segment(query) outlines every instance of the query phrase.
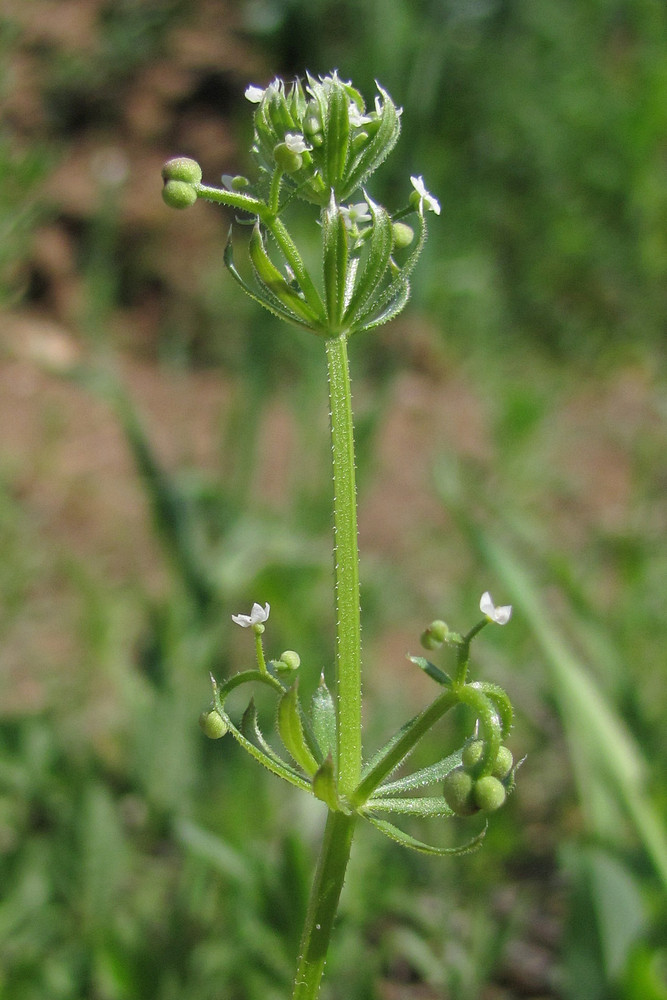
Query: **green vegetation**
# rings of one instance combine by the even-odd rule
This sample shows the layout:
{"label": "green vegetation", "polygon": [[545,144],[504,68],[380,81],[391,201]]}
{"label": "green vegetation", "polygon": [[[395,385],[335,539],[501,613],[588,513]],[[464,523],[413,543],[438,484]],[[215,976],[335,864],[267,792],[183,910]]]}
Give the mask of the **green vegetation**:
{"label": "green vegetation", "polygon": [[[660,2],[455,3],[378,0],[363,3],[240,3],[229,44],[247,46],[247,69],[196,63],[180,32],[196,37],[210,11],[222,39],[218,4],[201,3],[199,15],[172,4],[99,4],[100,50],[45,36],[26,15],[4,26],[3,60],[29,60],[43,113],[22,118],[13,94],[2,129],[2,234],[2,302],[52,318],[80,338],[87,364],[68,374],[67,391],[105,406],[122,429],[147,500],[146,561],[159,577],[107,573],[108,554],[70,543],[78,527],[59,537],[32,482],[53,482],[48,449],[69,430],[46,412],[39,461],[27,471],[12,443],[14,414],[0,449],[0,886],[0,998],[111,1000],[281,1000],[288,994],[321,816],[318,809],[203,738],[196,722],[209,697],[208,670],[223,678],[245,664],[228,616],[256,599],[271,602],[277,652],[299,637],[304,687],[314,691],[332,648],[326,413],[319,358],[306,339],[255,313],[221,272],[228,220],[199,205],[206,246],[187,236],[198,263],[184,277],[170,273],[162,248],[186,216],[168,231],[158,185],[148,211],[126,204],[123,188],[99,187],[75,212],[59,184],[38,199],[40,176],[55,175],[83,138],[104,149],[130,138],[141,173],[174,152],[174,135],[212,171],[230,167],[187,122],[223,119],[232,131],[246,83],[333,65],[369,92],[376,76],[410,113],[385,184],[419,167],[444,206],[420,265],[411,312],[351,355],[361,410],[357,423],[362,524],[371,552],[362,569],[367,698],[375,698],[374,675],[390,673],[395,693],[372,713],[384,718],[367,747],[379,746],[422,700],[403,650],[435,618],[466,619],[485,588],[515,608],[512,628],[479,639],[485,674],[516,694],[515,756],[526,754],[518,790],[498,815],[482,852],[452,863],[409,855],[371,830],[359,832],[328,970],[330,1000],[560,996],[570,1000],[663,1000],[667,996],[665,811],[667,806],[664,456],[667,451],[664,352],[667,187],[663,151],[667,107],[667,16]],[[217,469],[168,461],[149,398],[130,393],[109,370],[112,350],[189,372],[217,366],[227,405],[217,431]],[[258,492],[255,471],[277,411],[293,435],[279,495]],[[79,283],[72,299],[41,249],[37,217],[69,235]],[[140,125],[135,92],[157,93],[148,69],[166,64],[175,70],[166,118]],[[64,592],[66,648],[49,641],[49,606]],[[425,767],[456,734],[448,727],[414,756]],[[72,121],[71,110],[83,91],[89,116]],[[598,706],[593,716],[582,714],[581,691]],[[37,22],[52,6],[32,0]]]}

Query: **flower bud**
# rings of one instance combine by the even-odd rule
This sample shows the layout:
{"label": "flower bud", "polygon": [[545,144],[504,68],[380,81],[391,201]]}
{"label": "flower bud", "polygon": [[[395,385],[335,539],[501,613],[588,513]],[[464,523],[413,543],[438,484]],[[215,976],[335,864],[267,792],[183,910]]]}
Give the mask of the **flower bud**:
{"label": "flower bud", "polygon": [[438,649],[444,642],[449,632],[449,628],[445,622],[440,620],[434,620],[422,634],[420,640],[421,644],[425,649],[432,650]]}
{"label": "flower bud", "polygon": [[177,157],[169,160],[165,163],[162,169],[162,176],[165,182],[170,181],[181,181],[190,184],[197,184],[201,182],[202,178],[202,171],[200,165],[193,159],[186,157]]}
{"label": "flower bud", "polygon": [[446,775],[443,785],[443,793],[445,800],[454,813],[459,816],[469,816],[479,811],[480,807],[474,797],[474,790],[475,784],[473,778],[461,767],[456,767]]}
{"label": "flower bud", "polygon": [[411,244],[414,238],[414,230],[407,224],[400,222],[395,222],[392,226],[393,243],[395,248],[400,249],[406,248]]}
{"label": "flower bud", "polygon": [[491,775],[487,775],[474,782],[473,792],[472,797],[474,802],[479,809],[489,813],[498,810],[504,803],[506,798],[506,791],[502,783],[496,778]]}
{"label": "flower bud", "polygon": [[203,711],[199,718],[199,725],[205,735],[211,739],[218,739],[222,737],[227,733],[228,729],[227,725],[220,715],[215,709]]}
{"label": "flower bud", "polygon": [[167,180],[164,185],[162,192],[162,196],[165,203],[170,207],[177,209],[183,209],[193,206],[197,200],[197,192],[195,187],[190,183],[178,180]]}

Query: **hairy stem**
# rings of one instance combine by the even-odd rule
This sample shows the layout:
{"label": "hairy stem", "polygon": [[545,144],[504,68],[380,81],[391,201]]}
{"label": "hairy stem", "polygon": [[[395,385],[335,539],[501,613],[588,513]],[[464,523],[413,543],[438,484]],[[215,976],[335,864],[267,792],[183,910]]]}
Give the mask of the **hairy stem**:
{"label": "hairy stem", "polygon": [[337,760],[338,764],[338,784],[342,796],[349,795],[359,782],[361,774],[362,745],[361,734],[361,640],[356,493],[353,430],[350,383],[346,338],[341,336],[326,340],[330,396],[334,492],[335,569],[337,636],[336,675],[338,734]]}
{"label": "hairy stem", "polygon": [[312,888],[301,944],[301,951],[291,1000],[315,1000],[318,993],[332,930],[349,858],[356,816],[329,811],[321,851]]}

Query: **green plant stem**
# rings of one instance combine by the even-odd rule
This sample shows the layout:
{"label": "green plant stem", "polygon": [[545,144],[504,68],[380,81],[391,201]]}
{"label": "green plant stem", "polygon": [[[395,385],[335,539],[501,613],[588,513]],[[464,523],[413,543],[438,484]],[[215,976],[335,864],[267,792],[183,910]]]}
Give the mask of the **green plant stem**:
{"label": "green plant stem", "polygon": [[291,1000],[314,1000],[317,996],[326,958],[328,947],[349,858],[356,816],[329,811],[321,851],[312,888],[301,944],[300,956]]}
{"label": "green plant stem", "polygon": [[326,339],[326,348],[329,380],[333,461],[337,653],[336,660],[338,786],[342,796],[349,795],[359,782],[361,774],[362,747],[361,732],[361,638],[356,493],[352,409],[346,336]]}

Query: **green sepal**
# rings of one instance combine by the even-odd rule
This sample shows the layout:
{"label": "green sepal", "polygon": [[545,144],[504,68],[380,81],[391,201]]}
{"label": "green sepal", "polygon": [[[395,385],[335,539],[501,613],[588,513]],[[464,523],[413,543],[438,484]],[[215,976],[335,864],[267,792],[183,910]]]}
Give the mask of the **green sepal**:
{"label": "green sepal", "polygon": [[344,308],[349,253],[348,244],[348,234],[344,217],[335,200],[334,192],[332,191],[330,202],[322,214],[323,248],[323,273],[329,331],[334,332],[339,328]]}
{"label": "green sepal", "polygon": [[233,278],[250,298],[277,317],[285,321],[303,328],[311,329],[310,323],[303,321],[291,311],[287,309],[274,297],[269,298],[265,295],[257,292],[246,282],[237,269],[234,262],[232,240],[232,231],[230,227],[228,240],[224,252],[224,263]]}
{"label": "green sepal", "polygon": [[318,764],[307,744],[302,723],[300,705],[298,699],[298,680],[285,693],[278,704],[277,722],[279,734],[285,747],[296,763],[312,778],[318,769]]}
{"label": "green sepal", "polygon": [[379,786],[368,801],[371,802],[376,794],[382,796],[392,795],[434,784],[439,784],[450,771],[461,764],[461,750],[458,750],[437,762],[396,780]]}
{"label": "green sepal", "polygon": [[370,233],[370,240],[365,260],[356,278],[354,289],[344,313],[345,320],[354,322],[356,315],[367,303],[375,293],[389,263],[393,242],[391,217],[385,209],[365,196],[373,221]]}
{"label": "green sepal", "polygon": [[322,676],[320,683],[313,695],[311,706],[311,721],[313,733],[322,754],[323,758],[336,753],[337,742],[335,706],[330,692]]}
{"label": "green sepal", "polygon": [[341,811],[341,806],[336,786],[333,759],[330,753],[314,774],[312,782],[314,795],[326,804],[329,809],[333,811]]}
{"label": "green sepal", "polygon": [[249,254],[257,281],[271,298],[276,300],[297,318],[310,327],[316,327],[320,325],[320,317],[285,278],[271,260],[265,248],[262,234],[258,222],[253,228],[249,243]]}
{"label": "green sepal", "polygon": [[403,846],[410,848],[419,852],[437,856],[452,855],[461,855],[469,853],[479,848],[485,836],[487,828],[486,824],[481,832],[464,845],[448,848],[429,845],[414,838],[387,821],[379,819],[371,815],[366,815],[366,819],[382,833]]}
{"label": "green sepal", "polygon": [[325,181],[333,190],[337,192],[345,178],[345,167],[347,159],[350,135],[350,131],[348,107],[350,98],[343,87],[337,79],[329,92],[326,104],[326,116],[323,121],[324,131],[324,155],[325,161],[323,174]]}
{"label": "green sepal", "polygon": [[417,815],[424,818],[429,817],[444,817],[453,815],[453,811],[448,805],[442,795],[437,796],[406,798],[381,798],[372,798],[364,805],[364,812],[391,812],[403,814]]}
{"label": "green sepal", "polygon": [[419,667],[429,676],[438,683],[444,686],[451,686],[452,680],[450,676],[435,665],[423,657],[409,655],[408,659]]}

